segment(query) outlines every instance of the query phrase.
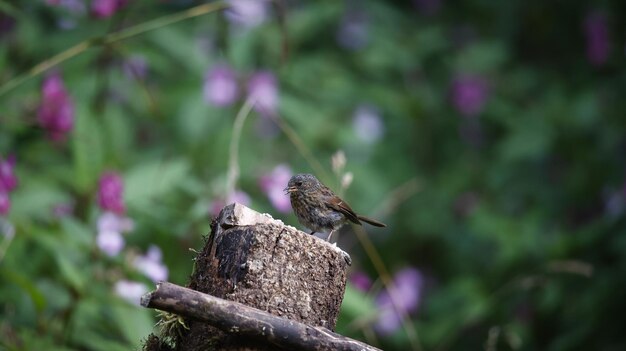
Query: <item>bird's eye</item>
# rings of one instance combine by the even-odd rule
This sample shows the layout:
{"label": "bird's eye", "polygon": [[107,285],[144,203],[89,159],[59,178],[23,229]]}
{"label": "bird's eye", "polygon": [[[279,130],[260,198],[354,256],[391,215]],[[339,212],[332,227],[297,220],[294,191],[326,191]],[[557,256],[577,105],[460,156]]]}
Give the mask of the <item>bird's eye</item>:
{"label": "bird's eye", "polygon": [[302,182],[300,181],[298,181],[294,184],[296,184],[296,186],[302,186]]}

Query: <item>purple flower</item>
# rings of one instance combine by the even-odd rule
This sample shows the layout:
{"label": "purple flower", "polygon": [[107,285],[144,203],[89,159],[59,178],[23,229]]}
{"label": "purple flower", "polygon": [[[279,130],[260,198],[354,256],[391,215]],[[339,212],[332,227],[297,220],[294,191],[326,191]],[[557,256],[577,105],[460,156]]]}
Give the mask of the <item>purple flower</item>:
{"label": "purple flower", "polygon": [[132,304],[139,305],[141,296],[148,292],[148,288],[145,284],[138,282],[126,280],[120,280],[115,283],[114,288],[115,293]]}
{"label": "purple flower", "polygon": [[133,229],[134,225],[133,221],[126,217],[121,216],[112,212],[105,212],[98,218],[97,225],[98,233],[96,239],[96,243],[100,250],[110,256],[116,256],[124,248],[125,242],[122,233],[130,231]]}
{"label": "purple flower", "polygon": [[143,80],[147,75],[148,71],[148,67],[147,62],[144,56],[138,55],[134,55],[123,61],[122,65],[122,69],[125,75],[129,79],[134,79]]}
{"label": "purple flower", "polygon": [[259,71],[251,76],[248,83],[248,98],[253,99],[254,101],[254,109],[263,116],[272,116],[276,114],[279,99],[277,83],[274,74],[268,71]]}
{"label": "purple flower", "polygon": [[125,6],[128,0],[93,0],[91,3],[91,13],[94,17],[99,18],[107,18],[112,16],[118,11]]}
{"label": "purple flower", "polygon": [[122,249],[124,248],[125,244],[125,240],[120,232],[110,231],[99,231],[96,238],[96,243],[99,249],[110,257],[117,256]]}
{"label": "purple flower", "polygon": [[9,155],[7,159],[3,159],[0,155],[0,215],[5,215],[9,212],[11,205],[9,193],[17,187],[18,181],[16,176],[14,172],[15,162],[15,158],[13,155]]}
{"label": "purple flower", "polygon": [[59,141],[63,140],[68,132],[72,130],[74,121],[74,103],[66,90],[60,74],[56,73],[52,73],[45,78],[42,85],[42,99],[41,104],[38,110],[38,122],[47,132],[50,138],[55,141]]}
{"label": "purple flower", "polygon": [[226,64],[223,64],[215,66],[209,70],[205,76],[203,91],[205,101],[210,104],[221,107],[230,105],[236,101],[239,95],[239,94],[235,72]]}
{"label": "purple flower", "polygon": [[119,174],[112,172],[105,172],[101,177],[99,181],[98,198],[98,204],[102,210],[114,212],[118,214],[123,214],[125,211],[125,207],[123,197],[123,181]]}
{"label": "purple flower", "polygon": [[461,75],[454,80],[451,93],[453,104],[457,111],[467,117],[472,117],[481,113],[489,96],[489,88],[487,80],[481,76],[465,75]]}
{"label": "purple flower", "polygon": [[5,215],[9,212],[11,204],[8,192],[4,191],[5,190],[0,189],[0,215]]}
{"label": "purple flower", "polygon": [[133,262],[133,266],[139,271],[149,278],[154,282],[157,282],[166,280],[168,276],[168,269],[162,262],[162,253],[159,247],[151,244],[146,255],[137,257]]}
{"label": "purple flower", "polygon": [[291,169],[286,164],[282,164],[275,167],[270,173],[263,175],[260,179],[259,184],[262,190],[268,197],[273,206],[280,212],[285,213],[289,212],[291,210],[291,206],[289,196],[284,193],[284,189],[292,175]]}
{"label": "purple flower", "polygon": [[600,66],[606,63],[608,59],[610,48],[609,30],[606,15],[603,13],[596,11],[588,14],[585,19],[583,24],[586,40],[586,51],[588,60],[595,66]]}
{"label": "purple flower", "polygon": [[225,12],[225,16],[230,22],[245,28],[250,28],[255,27],[263,23],[266,19],[268,15],[268,1],[264,0],[229,0],[228,2],[230,6]]}
{"label": "purple flower", "polygon": [[353,128],[358,138],[369,144],[373,143],[379,140],[384,133],[384,125],[380,116],[376,108],[369,106],[363,105],[358,107],[354,114],[353,121]]}
{"label": "purple flower", "polygon": [[423,288],[423,278],[421,273],[415,268],[409,267],[401,270],[396,273],[393,280],[393,285],[390,290],[384,290],[376,297],[376,303],[379,309],[379,315],[375,325],[376,330],[383,335],[389,334],[400,328],[402,321],[402,315],[407,314],[416,310],[420,302]]}
{"label": "purple flower", "polygon": [[365,13],[361,11],[356,11],[352,10],[347,12],[342,19],[337,35],[337,40],[340,46],[352,50],[357,50],[363,48],[367,43],[369,39],[369,22]]}
{"label": "purple flower", "polygon": [[372,285],[372,281],[370,277],[365,273],[361,271],[357,271],[350,275],[350,281],[355,288],[363,292],[365,292],[369,291]]}
{"label": "purple flower", "polygon": [[241,204],[245,206],[249,206],[251,200],[248,194],[240,190],[236,190],[233,195],[224,200],[225,199],[218,199],[213,202],[211,206],[211,215],[217,216],[226,205],[236,202]]}
{"label": "purple flower", "polygon": [[0,155],[0,191],[5,190],[3,191],[9,192],[16,188],[18,183],[17,178],[14,172],[15,162],[15,158],[13,155],[9,155],[5,160]]}

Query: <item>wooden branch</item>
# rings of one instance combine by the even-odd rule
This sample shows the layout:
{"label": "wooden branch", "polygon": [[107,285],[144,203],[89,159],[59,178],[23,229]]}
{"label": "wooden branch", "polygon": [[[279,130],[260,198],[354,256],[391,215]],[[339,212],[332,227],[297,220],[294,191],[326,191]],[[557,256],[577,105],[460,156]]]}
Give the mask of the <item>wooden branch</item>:
{"label": "wooden branch", "polygon": [[337,334],[325,328],[315,327],[277,316],[268,313],[236,302],[226,300],[166,282],[160,282],[155,291],[145,294],[140,301],[143,307],[154,308],[199,320],[207,323],[227,333],[253,339],[289,350],[316,351],[336,350],[355,351],[374,351],[379,349],[358,341]]}

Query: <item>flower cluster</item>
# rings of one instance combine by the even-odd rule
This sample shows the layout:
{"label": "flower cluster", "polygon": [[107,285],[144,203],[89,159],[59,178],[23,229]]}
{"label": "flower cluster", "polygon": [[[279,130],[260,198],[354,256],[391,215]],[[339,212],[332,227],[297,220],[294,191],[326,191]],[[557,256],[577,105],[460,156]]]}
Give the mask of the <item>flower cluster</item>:
{"label": "flower cluster", "polygon": [[453,82],[451,92],[452,103],[458,112],[467,117],[473,117],[478,115],[482,112],[489,97],[489,88],[487,80],[484,77],[476,75],[459,75]]}
{"label": "flower cluster", "polygon": [[375,329],[381,334],[389,334],[400,328],[402,324],[403,315],[414,312],[420,304],[423,288],[423,278],[421,273],[415,268],[408,267],[399,271],[394,275],[393,284],[390,289],[382,291],[376,298],[376,303],[379,309],[379,314],[377,322],[375,324]]}
{"label": "flower cluster", "polygon": [[74,122],[74,105],[73,101],[66,90],[62,79],[59,73],[55,72],[45,77],[42,86],[42,96],[41,103],[38,110],[38,121],[41,126],[47,133],[52,140],[57,141],[61,141],[65,139],[67,133],[72,130]]}
{"label": "flower cluster", "polygon": [[15,157],[11,155],[4,160],[0,155],[0,215],[5,215],[9,212],[11,203],[10,202],[9,193],[16,188],[18,183],[17,178],[14,172],[15,162]]}
{"label": "flower cluster", "polygon": [[291,210],[291,206],[289,196],[284,193],[284,189],[292,175],[293,174],[289,166],[282,164],[277,166],[270,172],[262,176],[259,181],[259,184],[263,192],[265,193],[276,210],[283,213],[287,213]]}
{"label": "flower cluster", "polygon": [[136,269],[154,282],[157,282],[166,280],[168,276],[168,268],[163,264],[162,259],[162,252],[160,248],[155,245],[151,245],[148,249],[147,253],[138,257],[133,260],[133,265]]}
{"label": "flower cluster", "polygon": [[[229,106],[236,102],[240,96],[240,89],[238,83],[237,74],[228,64],[218,64],[207,71],[205,75],[203,86],[203,95],[206,102],[211,105],[219,107],[224,107]],[[247,86],[247,98],[254,100],[254,109],[263,116],[270,116],[275,114],[277,109],[279,99],[278,86],[277,81],[273,73],[266,71],[258,71],[250,76]]]}
{"label": "flower cluster", "polygon": [[268,10],[269,0],[229,0],[229,7],[225,12],[225,17],[232,23],[246,29],[250,29],[264,23],[268,16]]}
{"label": "flower cluster", "polygon": [[123,199],[123,191],[124,191],[122,178],[116,172],[105,172],[101,177],[99,181],[98,200],[98,204],[100,208],[106,211],[111,211],[117,214],[123,214],[125,211],[125,207]]}
{"label": "flower cluster", "polygon": [[96,240],[97,244],[101,251],[105,253],[109,256],[116,256],[124,248],[125,242],[122,234],[133,230],[134,224],[131,219],[124,216],[125,208],[123,197],[123,184],[121,176],[115,172],[109,171],[103,174],[100,179],[97,197],[97,201],[100,208],[104,211],[98,219],[97,228],[98,233]]}
{"label": "flower cluster", "polygon": [[[416,311],[421,302],[423,290],[423,277],[420,271],[412,267],[407,267],[396,272],[393,278],[393,283],[390,288],[382,291],[376,296],[375,300],[378,311],[378,316],[374,325],[376,331],[384,336],[392,333],[400,328],[402,324],[403,316]],[[357,271],[350,276],[350,283],[357,289],[363,292],[368,292],[372,287],[372,281],[368,275],[363,272]]]}
{"label": "flower cluster", "polygon": [[125,241],[122,234],[131,231],[134,227],[134,223],[131,219],[115,213],[107,211],[101,214],[97,222],[97,232],[96,242],[100,250],[109,256],[114,256],[118,255],[125,245]]}

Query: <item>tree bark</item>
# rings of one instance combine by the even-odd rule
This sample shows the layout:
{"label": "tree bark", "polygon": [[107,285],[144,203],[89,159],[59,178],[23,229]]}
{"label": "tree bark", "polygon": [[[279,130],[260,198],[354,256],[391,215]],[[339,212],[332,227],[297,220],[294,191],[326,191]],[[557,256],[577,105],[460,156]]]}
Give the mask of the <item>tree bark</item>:
{"label": "tree bark", "polygon": [[202,321],[216,327],[232,336],[240,336],[287,350],[318,351],[375,351],[379,349],[355,340],[342,336],[322,327],[314,327],[270,314],[254,308],[235,302],[225,300],[166,282],[158,283],[156,290],[143,296],[141,302],[144,307],[155,308]]}

